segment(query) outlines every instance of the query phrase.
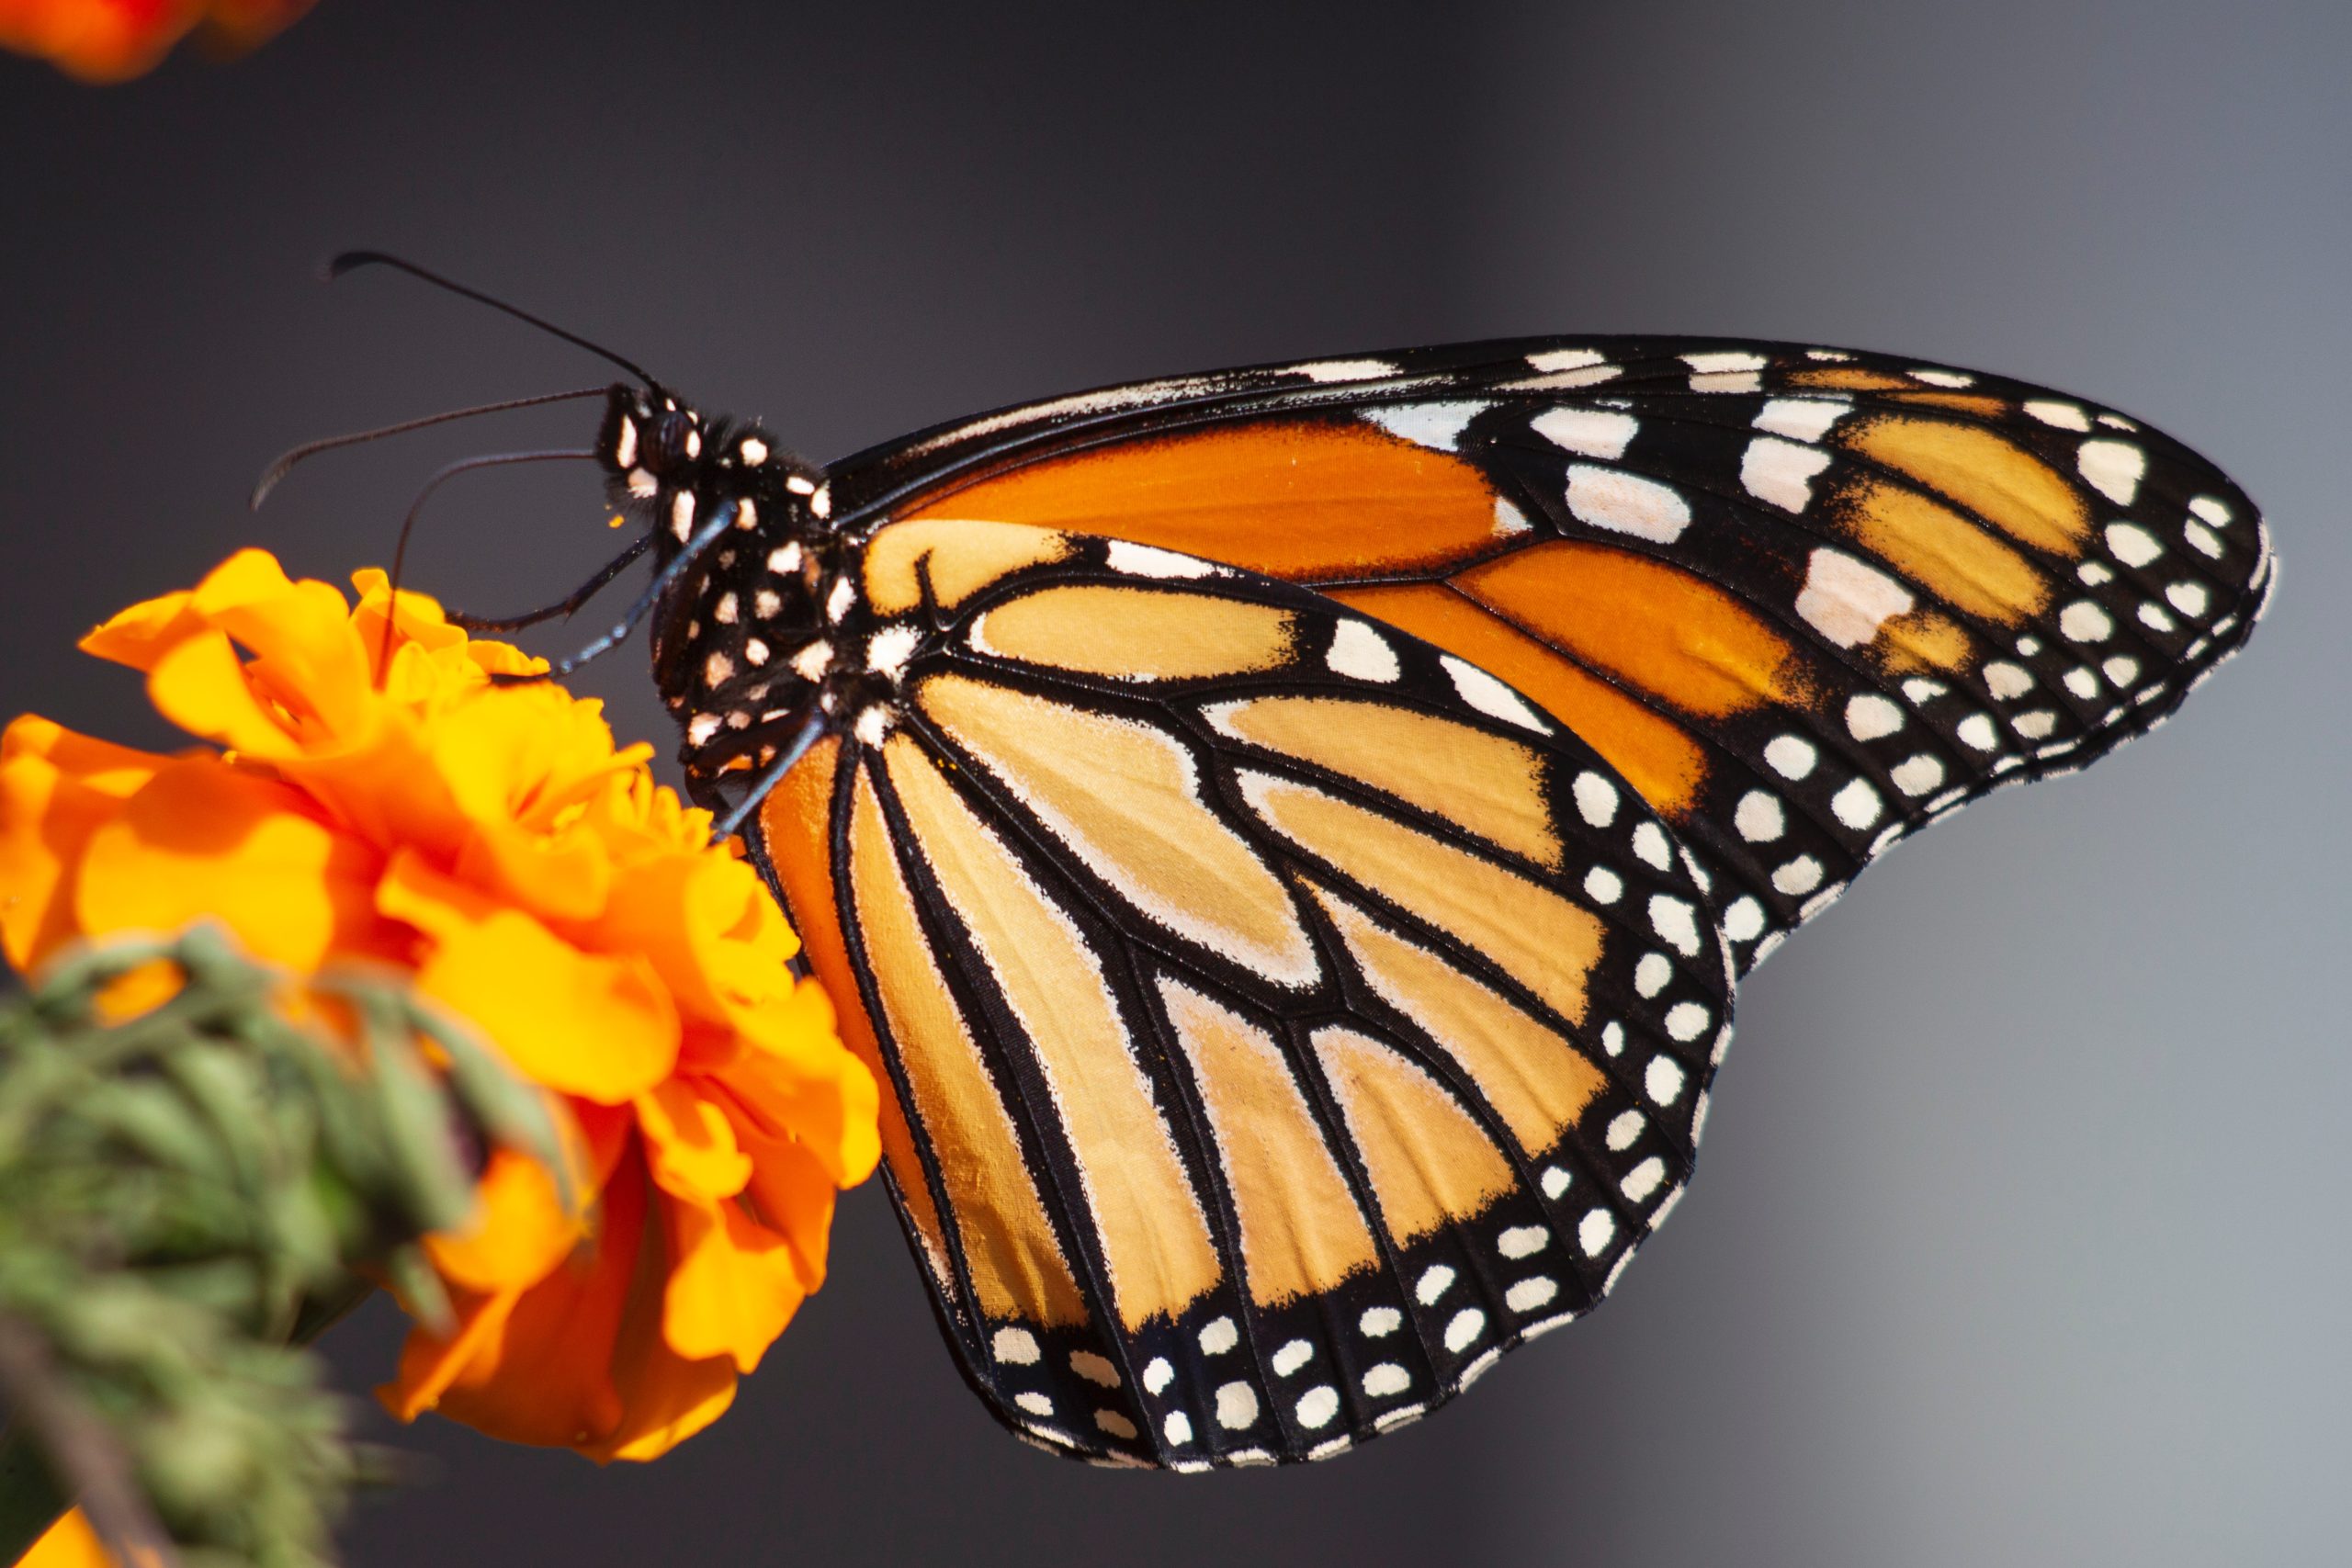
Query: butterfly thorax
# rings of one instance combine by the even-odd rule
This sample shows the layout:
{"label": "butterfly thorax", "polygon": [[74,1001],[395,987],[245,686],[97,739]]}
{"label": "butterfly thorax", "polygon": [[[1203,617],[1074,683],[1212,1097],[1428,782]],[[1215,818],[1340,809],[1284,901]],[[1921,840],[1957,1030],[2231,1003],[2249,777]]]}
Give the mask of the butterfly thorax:
{"label": "butterfly thorax", "polygon": [[692,555],[654,611],[652,654],[657,688],[684,732],[680,757],[694,782],[767,762],[812,714],[839,715],[846,723],[863,705],[869,622],[857,597],[857,545],[832,527],[823,469],[788,454],[758,425],[705,415],[666,391],[616,386],[598,447],[616,507],[649,529],[657,572]]}

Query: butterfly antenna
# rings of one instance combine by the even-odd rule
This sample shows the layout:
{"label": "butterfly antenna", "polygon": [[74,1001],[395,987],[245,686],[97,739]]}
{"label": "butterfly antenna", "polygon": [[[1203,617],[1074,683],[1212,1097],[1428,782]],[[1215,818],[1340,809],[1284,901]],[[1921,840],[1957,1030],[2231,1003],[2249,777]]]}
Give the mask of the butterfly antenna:
{"label": "butterfly antenna", "polygon": [[298,446],[282,454],[264,470],[249,500],[250,508],[257,512],[271,492],[297,465],[322,452],[356,446],[445,423],[482,415],[605,395],[606,388],[598,386],[569,391],[502,400],[403,421],[380,427],[319,439]]}
{"label": "butterfly antenna", "polygon": [[449,292],[490,307],[594,354],[622,368],[651,389],[660,385],[645,369],[617,353],[488,294],[454,280],[399,256],[376,251],[356,250],[338,254],[330,261],[324,274],[329,282],[358,268],[370,265],[387,265]]}
{"label": "butterfly antenna", "polygon": [[594,460],[598,454],[592,449],[558,449],[517,452],[481,456],[454,462],[434,474],[421,488],[408,510],[398,536],[390,574],[385,624],[380,646],[377,679],[379,688],[388,674],[397,615],[397,599],[403,578],[405,556],[415,525],[427,500],[444,483],[458,475],[479,469],[537,462],[570,460]]}

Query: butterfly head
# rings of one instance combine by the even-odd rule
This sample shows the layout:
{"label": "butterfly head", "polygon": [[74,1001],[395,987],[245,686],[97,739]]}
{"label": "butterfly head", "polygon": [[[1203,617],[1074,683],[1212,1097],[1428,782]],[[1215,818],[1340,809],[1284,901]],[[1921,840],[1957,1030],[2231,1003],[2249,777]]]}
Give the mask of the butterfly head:
{"label": "butterfly head", "polygon": [[837,553],[821,470],[785,452],[762,428],[705,414],[664,389],[622,386],[613,388],[597,446],[616,506],[649,527],[658,564],[678,572],[653,615],[656,685],[686,732],[683,759],[696,778],[755,763],[820,701],[831,666],[839,583],[828,569]]}

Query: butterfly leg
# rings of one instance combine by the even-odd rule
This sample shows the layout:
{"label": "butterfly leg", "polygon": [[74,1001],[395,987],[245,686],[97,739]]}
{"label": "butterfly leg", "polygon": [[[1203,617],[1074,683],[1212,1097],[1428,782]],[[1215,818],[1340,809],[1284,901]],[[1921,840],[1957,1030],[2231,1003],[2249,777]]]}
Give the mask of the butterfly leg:
{"label": "butterfly leg", "polygon": [[451,610],[447,615],[450,623],[470,632],[510,632],[526,628],[551,619],[571,615],[651,547],[652,535],[643,535],[589,580],[557,604],[511,617],[484,617]]}
{"label": "butterfly leg", "polygon": [[492,675],[492,682],[503,685],[520,684],[539,680],[561,680],[623,640],[652,611],[662,594],[692,568],[704,550],[732,525],[738,504],[731,499],[716,509],[712,516],[654,578],[611,629],[575,653],[555,662],[547,671],[533,675]]}

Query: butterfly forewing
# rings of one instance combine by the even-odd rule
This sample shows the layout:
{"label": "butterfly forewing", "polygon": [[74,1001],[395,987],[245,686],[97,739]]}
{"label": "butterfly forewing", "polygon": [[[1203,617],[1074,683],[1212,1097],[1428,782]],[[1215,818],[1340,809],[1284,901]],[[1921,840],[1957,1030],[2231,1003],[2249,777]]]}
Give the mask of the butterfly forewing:
{"label": "butterfly forewing", "polygon": [[903,1112],[885,1118],[890,1176],[965,1371],[1004,1420],[1046,1445],[1090,1458],[1182,1467],[1316,1458],[1410,1419],[1459,1389],[1507,1348],[1592,1305],[1687,1180],[1708,1081],[1729,1029],[1729,959],[1674,833],[1597,753],[1503,681],[1323,596],[1202,559],[1094,537],[940,523],[923,537],[923,577],[956,602],[905,670],[897,702],[861,716],[786,780],[763,818],[819,967],[899,1091]]}
{"label": "butterfly forewing", "polygon": [[1686,839],[1713,884],[1712,900],[1745,968],[1899,837],[1996,785],[2074,768],[2155,723],[2245,636],[2268,588],[2267,542],[2252,503],[2209,462],[2124,415],[2018,382],[1845,351],[1689,340],[1591,339],[1487,344],[1226,373],[1078,395],[940,429],[842,467],[844,505],[889,505],[896,516],[1045,525],[1189,552],[1313,587],[1500,676],[1600,750]]}

